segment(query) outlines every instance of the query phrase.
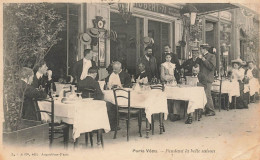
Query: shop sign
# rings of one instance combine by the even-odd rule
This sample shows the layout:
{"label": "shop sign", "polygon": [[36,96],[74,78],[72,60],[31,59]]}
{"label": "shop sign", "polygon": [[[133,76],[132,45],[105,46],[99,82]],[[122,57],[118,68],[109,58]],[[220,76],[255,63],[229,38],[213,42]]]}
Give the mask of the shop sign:
{"label": "shop sign", "polygon": [[135,2],[134,7],[145,10],[154,12],[167,15],[175,17],[180,17],[180,10],[176,8],[162,4],[156,3],[136,3]]}

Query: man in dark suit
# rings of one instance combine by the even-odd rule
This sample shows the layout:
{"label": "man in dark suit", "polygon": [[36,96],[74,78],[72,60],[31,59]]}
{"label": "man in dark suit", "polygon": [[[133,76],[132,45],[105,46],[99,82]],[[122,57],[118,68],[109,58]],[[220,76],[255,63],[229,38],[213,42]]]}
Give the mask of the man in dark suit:
{"label": "man in dark suit", "polygon": [[138,67],[139,71],[135,77],[135,79],[139,80],[140,82],[140,79],[143,83],[145,80],[144,79],[146,78],[148,83],[149,81],[150,83],[151,79],[149,79],[145,70],[145,65],[143,63],[139,63]]}
{"label": "man in dark suit", "polygon": [[[84,52],[84,58],[76,62],[73,67],[72,74],[73,77],[76,82],[80,82],[78,81],[85,79],[87,75],[88,71],[89,68],[92,67],[96,67],[96,65],[95,61],[92,60],[93,56],[94,53],[90,50],[92,49],[85,49]],[[98,79],[98,76],[95,78]]]}
{"label": "man in dark suit", "polygon": [[108,88],[112,88],[117,86],[127,88],[132,87],[131,79],[130,75],[122,70],[122,67],[120,62],[116,61],[113,64],[113,72],[105,79],[106,83],[106,85]]}
{"label": "man in dark suit", "polygon": [[182,69],[183,67],[184,71],[184,75],[187,76],[192,76],[192,70],[195,65],[196,67],[196,60],[199,54],[199,53],[198,49],[193,49],[192,52],[192,58],[189,59],[184,62],[181,66]]}
{"label": "man in dark suit", "polygon": [[207,103],[205,107],[205,109],[206,115],[210,116],[214,116],[215,114],[214,107],[211,94],[211,87],[214,80],[214,75],[216,64],[216,56],[208,52],[209,46],[210,45],[204,44],[200,46],[202,55],[200,54],[196,61],[200,66],[200,70],[198,76],[199,82],[204,88],[207,99]]}
{"label": "man in dark suit", "polygon": [[34,68],[35,76],[33,77],[32,86],[36,88],[45,88],[45,87],[47,83],[47,77],[46,75],[48,68],[45,61],[42,61],[38,63]]}
{"label": "man in dark suit", "polygon": [[78,90],[81,91],[82,91],[82,98],[87,98],[86,95],[88,93],[84,93],[87,92],[83,89],[90,89],[94,90],[93,97],[94,99],[101,100],[105,97],[104,96],[100,88],[100,85],[99,84],[95,79],[97,75],[97,68],[95,67],[90,67],[88,70],[88,74],[86,78],[82,80],[81,79],[78,83]]}
{"label": "man in dark suit", "polygon": [[149,46],[148,45],[145,49],[145,55],[142,56],[140,60],[140,63],[143,63],[145,65],[146,73],[148,77],[149,81],[150,80],[155,77],[156,78],[158,79],[159,77],[158,69],[157,64],[156,58],[152,55],[152,48]]}
{"label": "man in dark suit", "polygon": [[18,91],[19,91],[20,98],[22,98],[24,99],[22,112],[22,118],[30,120],[38,120],[36,114],[36,110],[40,110],[36,108],[38,108],[38,105],[34,103],[33,99],[38,100],[36,99],[41,98],[42,99],[47,97],[47,95],[44,90],[39,90],[35,88],[35,87],[31,85],[33,81],[34,75],[33,70],[29,68],[25,67],[23,67],[21,71],[21,79],[19,83],[20,83],[20,87]]}
{"label": "man in dark suit", "polygon": [[164,47],[164,53],[162,55],[162,62],[163,64],[166,60],[165,58],[167,54],[171,54],[172,59],[171,60],[172,63],[176,65],[176,69],[174,70],[174,74],[175,78],[178,83],[180,82],[180,69],[181,69],[179,61],[177,55],[172,53],[171,50],[171,49],[170,45],[166,44]]}

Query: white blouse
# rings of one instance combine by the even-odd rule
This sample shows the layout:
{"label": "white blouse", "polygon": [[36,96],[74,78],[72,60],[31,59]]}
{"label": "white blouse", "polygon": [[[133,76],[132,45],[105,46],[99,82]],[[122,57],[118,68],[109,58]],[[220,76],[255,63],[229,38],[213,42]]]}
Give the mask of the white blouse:
{"label": "white blouse", "polygon": [[241,80],[245,79],[244,78],[244,76],[245,70],[242,68],[238,69],[232,69],[232,79]]}

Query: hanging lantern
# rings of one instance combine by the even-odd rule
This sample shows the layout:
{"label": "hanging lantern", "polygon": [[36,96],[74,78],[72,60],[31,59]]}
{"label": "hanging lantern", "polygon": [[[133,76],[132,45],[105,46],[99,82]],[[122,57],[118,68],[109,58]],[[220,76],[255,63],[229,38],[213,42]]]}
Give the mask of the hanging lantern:
{"label": "hanging lantern", "polygon": [[190,18],[190,24],[193,25],[195,24],[195,22],[198,10],[194,6],[190,4],[186,4],[180,11],[181,14],[185,16]]}
{"label": "hanging lantern", "polygon": [[126,24],[127,24],[130,19],[132,15],[133,5],[133,3],[118,3],[118,8],[119,12],[124,20]]}

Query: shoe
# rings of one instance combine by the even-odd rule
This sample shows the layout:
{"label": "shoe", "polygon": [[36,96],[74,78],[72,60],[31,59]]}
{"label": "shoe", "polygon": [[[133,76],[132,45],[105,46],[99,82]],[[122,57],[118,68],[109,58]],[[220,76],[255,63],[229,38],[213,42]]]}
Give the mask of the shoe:
{"label": "shoe", "polygon": [[207,116],[215,116],[215,112],[210,112],[205,115]]}
{"label": "shoe", "polygon": [[192,117],[190,115],[185,122],[185,124],[192,124]]}

